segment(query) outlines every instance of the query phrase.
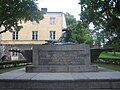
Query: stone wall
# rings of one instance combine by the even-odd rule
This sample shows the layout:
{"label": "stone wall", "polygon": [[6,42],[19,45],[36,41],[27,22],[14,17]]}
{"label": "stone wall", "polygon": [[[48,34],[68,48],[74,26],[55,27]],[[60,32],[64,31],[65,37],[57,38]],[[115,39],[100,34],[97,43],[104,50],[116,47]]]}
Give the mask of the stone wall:
{"label": "stone wall", "polygon": [[98,71],[98,70],[97,66],[93,65],[91,65],[90,54],[90,47],[88,45],[84,44],[78,44],[66,45],[62,44],[64,45],[57,44],[59,45],[35,45],[33,48],[33,65],[29,66],[26,67],[26,72],[81,72]]}
{"label": "stone wall", "polygon": [[91,64],[90,59],[90,49],[88,45],[84,44],[79,44],[75,45],[38,45],[34,46],[33,51],[33,64],[36,65],[89,65]]}

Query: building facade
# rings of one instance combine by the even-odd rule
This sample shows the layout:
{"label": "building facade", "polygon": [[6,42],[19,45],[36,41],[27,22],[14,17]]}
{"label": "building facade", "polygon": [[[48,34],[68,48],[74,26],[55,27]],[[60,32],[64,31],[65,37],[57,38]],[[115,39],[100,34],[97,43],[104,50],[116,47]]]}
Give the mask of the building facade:
{"label": "building facade", "polygon": [[[44,14],[44,18],[38,23],[35,21],[27,21],[25,24],[23,21],[22,25],[23,27],[20,31],[16,32],[7,32],[0,35],[0,45],[2,46],[0,46],[2,50],[1,51],[1,56],[6,55],[8,59],[15,60],[16,60],[25,59],[20,57],[22,57],[21,54],[20,54],[13,52],[9,52],[9,50],[19,50],[24,49],[22,50],[28,49],[32,49],[32,46],[36,44],[44,44],[46,40],[57,40],[61,37],[62,33],[62,29],[66,28],[66,23],[64,14],[61,12],[47,12]],[[1,29],[2,31],[2,28]]]}

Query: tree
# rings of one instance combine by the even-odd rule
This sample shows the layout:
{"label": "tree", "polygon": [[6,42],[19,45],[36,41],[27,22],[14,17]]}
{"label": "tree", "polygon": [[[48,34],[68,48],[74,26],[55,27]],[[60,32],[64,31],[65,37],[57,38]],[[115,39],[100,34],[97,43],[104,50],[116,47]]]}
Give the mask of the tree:
{"label": "tree", "polygon": [[116,50],[118,52],[120,52],[120,39],[118,37],[114,37],[112,41],[108,41],[105,46],[106,47],[112,48],[115,55]]}
{"label": "tree", "polygon": [[77,22],[76,21],[76,20],[73,15],[72,15],[68,13],[65,14],[65,15],[67,27],[69,28],[69,26]]}
{"label": "tree", "polygon": [[69,36],[68,40],[69,39],[68,41],[70,41],[78,43],[84,43],[92,45],[93,44],[93,40],[90,32],[90,29],[84,26],[84,24],[80,21],[76,21],[76,20],[72,14],[71,16],[68,12],[67,14],[65,14],[68,31],[69,29],[71,33],[70,32]]}
{"label": "tree", "polygon": [[0,34],[6,32],[6,31],[10,31],[11,32],[15,30],[18,31],[23,27],[19,24],[22,23],[22,21],[26,21],[25,22],[29,20],[33,21],[34,19],[37,22],[43,18],[43,14],[38,8],[35,2],[37,0],[0,0],[0,27],[4,27],[4,30],[0,31]]}
{"label": "tree", "polygon": [[78,43],[85,43],[91,45],[93,44],[93,40],[90,32],[90,29],[84,26],[81,21],[75,21],[77,22],[73,24],[75,25],[71,25],[71,31],[72,29],[71,34],[70,40]]}
{"label": "tree", "polygon": [[105,36],[103,31],[98,31],[98,29],[96,30],[97,29],[93,30],[92,31],[91,33],[92,35],[95,46],[96,44],[100,47],[105,45],[107,41],[105,40]]}
{"label": "tree", "polygon": [[80,14],[82,22],[87,25],[88,25],[92,22],[95,26],[95,28],[98,28],[103,30],[105,34],[107,39],[111,40],[115,37],[119,37],[120,39],[120,0],[80,0],[81,10],[81,14]]}

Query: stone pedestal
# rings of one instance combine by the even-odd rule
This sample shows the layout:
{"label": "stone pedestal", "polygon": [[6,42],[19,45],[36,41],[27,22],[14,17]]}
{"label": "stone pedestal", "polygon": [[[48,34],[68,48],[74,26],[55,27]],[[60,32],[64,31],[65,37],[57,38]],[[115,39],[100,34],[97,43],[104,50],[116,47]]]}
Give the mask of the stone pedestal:
{"label": "stone pedestal", "polygon": [[33,48],[33,65],[31,66],[27,66],[26,68],[26,72],[85,72],[94,71],[98,71],[98,70],[97,66],[93,65],[91,65],[90,54],[90,47],[88,45],[84,44],[75,44],[73,45],[35,45]]}

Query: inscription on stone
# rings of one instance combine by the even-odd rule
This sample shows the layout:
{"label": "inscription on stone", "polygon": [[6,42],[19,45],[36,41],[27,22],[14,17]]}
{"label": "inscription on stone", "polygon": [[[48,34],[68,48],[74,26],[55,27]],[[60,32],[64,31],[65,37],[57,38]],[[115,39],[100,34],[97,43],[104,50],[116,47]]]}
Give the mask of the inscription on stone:
{"label": "inscription on stone", "polygon": [[84,64],[83,60],[84,60],[83,56],[84,58],[84,54],[80,54],[83,52],[81,51],[76,50],[72,51],[59,51],[61,50],[55,51],[45,51],[41,50],[40,52],[39,50],[39,65],[58,65],[56,64],[63,65],[65,64],[70,65],[75,65],[80,64],[78,65],[83,64]]}
{"label": "inscription on stone", "polygon": [[90,58],[90,47],[88,45],[84,44],[76,44],[74,45],[37,45],[33,47],[33,66],[26,67],[26,71],[29,72],[81,72],[85,71],[83,72],[92,71],[98,71],[98,70],[97,66],[91,65]]}

